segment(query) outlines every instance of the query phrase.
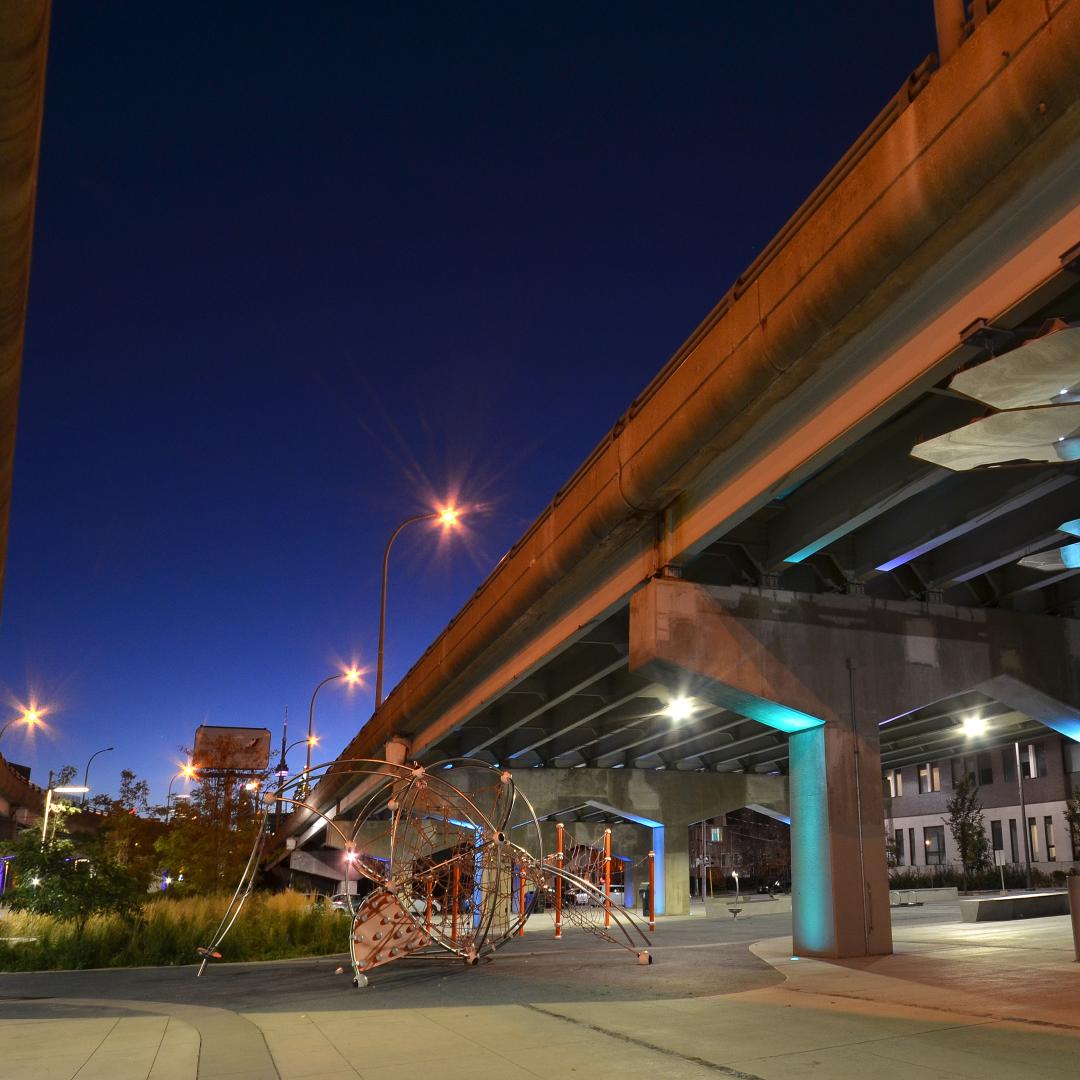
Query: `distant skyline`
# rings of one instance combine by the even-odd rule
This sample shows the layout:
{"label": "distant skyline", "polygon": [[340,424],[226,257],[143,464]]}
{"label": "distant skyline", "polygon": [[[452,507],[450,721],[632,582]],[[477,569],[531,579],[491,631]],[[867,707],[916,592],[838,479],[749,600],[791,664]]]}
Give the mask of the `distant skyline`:
{"label": "distant skyline", "polygon": [[335,683],[320,693],[316,724],[327,759],[338,753],[372,713],[381,548],[402,517],[455,498],[468,510],[461,537],[415,526],[395,548],[388,615],[387,691],[402,677],[628,405],[934,46],[931,0],[901,8],[882,2],[856,5],[588,5],[564,9],[487,5],[54,5],[0,652],[0,682],[11,707],[32,697],[48,708],[49,734],[5,734],[0,751],[44,785],[49,771],[115,745],[93,763],[93,792],[115,792],[122,767],[148,778],[158,801],[199,723],[269,726],[276,747],[284,708],[300,738],[313,686],[342,663],[368,667],[367,687],[350,693]]}

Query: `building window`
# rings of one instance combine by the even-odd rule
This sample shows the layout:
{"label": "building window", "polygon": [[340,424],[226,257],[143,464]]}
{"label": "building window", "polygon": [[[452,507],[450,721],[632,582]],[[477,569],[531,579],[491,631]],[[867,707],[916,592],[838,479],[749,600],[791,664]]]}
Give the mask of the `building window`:
{"label": "building window", "polygon": [[1044,819],[1044,832],[1047,854],[1047,861],[1051,862],[1056,861],[1056,849],[1053,820],[1051,816],[1047,815]]}
{"label": "building window", "polygon": [[941,785],[940,766],[935,763],[926,763],[918,766],[918,788],[920,794],[941,791]]}
{"label": "building window", "polygon": [[1067,768],[1070,773],[1080,773],[1080,744],[1069,741],[1066,746],[1067,762]]}
{"label": "building window", "polygon": [[915,843],[915,830],[913,827],[908,829],[908,835],[909,845],[908,845],[910,865],[916,865],[917,859],[917,853]]}
{"label": "building window", "polygon": [[942,865],[945,861],[945,845],[944,826],[930,826],[924,828],[924,844],[926,856],[926,865]]}
{"label": "building window", "polygon": [[1015,761],[1015,750],[1013,746],[1009,746],[1002,749],[1001,753],[1002,771],[1002,778],[1004,782],[1014,782],[1016,778]]}
{"label": "building window", "polygon": [[714,826],[710,828],[710,838],[712,843],[719,843],[721,840],[721,828]]}
{"label": "building window", "polygon": [[978,783],[981,785],[988,785],[994,783],[992,756],[987,752],[977,754],[978,772]]}
{"label": "building window", "polygon": [[1019,862],[1018,837],[1017,824],[1016,819],[1009,819],[1009,828],[1011,856],[1010,861],[1015,864]]}
{"label": "building window", "polygon": [[1020,754],[1021,770],[1025,779],[1032,779],[1047,776],[1045,748],[1043,743],[1029,743],[1020,746]]}
{"label": "building window", "polygon": [[894,853],[897,867],[905,865],[904,829],[895,829]]}
{"label": "building window", "polygon": [[886,778],[888,795],[889,798],[901,797],[903,794],[903,788],[902,771],[899,769],[889,770]]}
{"label": "building window", "polygon": [[991,820],[992,849],[995,851],[1004,851],[1004,846],[1002,824],[1001,820]]}
{"label": "building window", "polygon": [[1035,817],[1028,817],[1028,837],[1030,848],[1029,848],[1032,861],[1040,861],[1039,850],[1037,822]]}

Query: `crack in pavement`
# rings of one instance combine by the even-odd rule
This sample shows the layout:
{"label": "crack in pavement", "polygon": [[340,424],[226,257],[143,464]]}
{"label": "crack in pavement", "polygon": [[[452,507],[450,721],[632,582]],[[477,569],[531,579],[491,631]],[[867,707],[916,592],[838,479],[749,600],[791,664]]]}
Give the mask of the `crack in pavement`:
{"label": "crack in pavement", "polygon": [[533,1004],[525,1004],[524,1007],[550,1017],[580,1026],[626,1043],[684,1061],[738,1080],[765,1080],[761,1076],[723,1065],[692,1055],[686,1054],[610,1029],[548,1010]]}

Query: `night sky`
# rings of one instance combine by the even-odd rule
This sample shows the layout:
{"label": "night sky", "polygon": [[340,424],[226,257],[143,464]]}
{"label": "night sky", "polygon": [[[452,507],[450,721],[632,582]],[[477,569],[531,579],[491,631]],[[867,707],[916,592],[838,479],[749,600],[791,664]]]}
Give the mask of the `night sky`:
{"label": "night sky", "polygon": [[49,770],[113,744],[91,772],[93,791],[114,791],[123,766],[149,777],[158,800],[199,723],[269,726],[278,740],[284,707],[299,738],[313,685],[343,661],[372,667],[367,688],[350,695],[337,683],[321,691],[316,724],[332,757],[371,714],[381,546],[399,519],[456,495],[472,512],[461,536],[414,526],[394,550],[388,625],[387,689],[402,676],[628,405],[934,45],[931,2],[650,4],[98,3],[58,0],[54,6],[0,656],[0,682],[12,704],[33,698],[49,707],[49,733],[8,732],[1,750],[44,784]]}

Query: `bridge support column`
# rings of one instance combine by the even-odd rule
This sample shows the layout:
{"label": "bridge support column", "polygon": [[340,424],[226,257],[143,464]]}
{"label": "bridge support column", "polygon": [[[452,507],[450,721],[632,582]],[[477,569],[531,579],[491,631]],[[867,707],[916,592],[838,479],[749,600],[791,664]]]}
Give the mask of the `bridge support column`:
{"label": "bridge support column", "polygon": [[880,763],[876,725],[871,722],[871,730],[853,730],[852,724],[833,721],[819,727],[792,734],[789,738],[793,930],[794,956],[850,957],[889,954],[892,949]]}
{"label": "bridge support column", "polygon": [[[784,617],[792,605],[771,596],[753,596],[740,608],[744,596],[678,581],[658,580],[635,594],[631,602],[631,670],[640,670],[680,691],[713,703],[789,735],[793,926],[796,954],[844,958],[892,952],[878,727],[881,711],[872,705],[876,685],[896,681],[904,666],[879,662],[871,650],[865,680],[852,655],[862,656],[867,646],[837,634],[830,624],[819,635]],[[688,844],[685,833],[667,838],[669,848]],[[686,889],[688,859],[678,869],[678,880]],[[674,887],[674,868],[669,857],[669,897]]]}

